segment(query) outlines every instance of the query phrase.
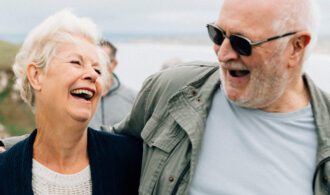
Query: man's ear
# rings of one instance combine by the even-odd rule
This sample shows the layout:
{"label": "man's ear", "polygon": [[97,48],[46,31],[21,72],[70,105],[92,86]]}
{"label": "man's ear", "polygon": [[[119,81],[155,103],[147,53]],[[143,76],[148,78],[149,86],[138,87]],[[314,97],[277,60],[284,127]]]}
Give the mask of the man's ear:
{"label": "man's ear", "polygon": [[293,66],[297,64],[299,64],[300,60],[303,58],[306,47],[310,42],[311,40],[311,36],[309,33],[305,32],[300,32],[296,34],[291,43],[292,45],[292,49],[290,55],[290,65]]}
{"label": "man's ear", "polygon": [[111,71],[112,73],[117,66],[118,62],[116,59],[112,59],[114,60],[111,60],[110,69],[111,67]]}
{"label": "man's ear", "polygon": [[31,85],[34,90],[39,91],[41,90],[42,82],[43,73],[41,69],[35,64],[32,63],[27,66],[27,77]]}

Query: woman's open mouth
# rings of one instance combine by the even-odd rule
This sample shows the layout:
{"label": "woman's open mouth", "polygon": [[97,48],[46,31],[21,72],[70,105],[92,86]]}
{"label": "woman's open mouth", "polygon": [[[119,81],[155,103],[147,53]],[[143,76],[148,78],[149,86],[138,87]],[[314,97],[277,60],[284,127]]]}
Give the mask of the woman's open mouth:
{"label": "woman's open mouth", "polygon": [[93,97],[95,93],[94,91],[86,89],[75,89],[71,91],[70,94],[75,97],[83,99],[87,101],[90,101]]}

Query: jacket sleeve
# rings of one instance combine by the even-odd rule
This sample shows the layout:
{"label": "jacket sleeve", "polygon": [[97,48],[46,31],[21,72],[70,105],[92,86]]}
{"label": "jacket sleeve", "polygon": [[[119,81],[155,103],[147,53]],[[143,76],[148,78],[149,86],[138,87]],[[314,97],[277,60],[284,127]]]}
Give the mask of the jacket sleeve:
{"label": "jacket sleeve", "polygon": [[149,108],[150,106],[149,104],[150,100],[149,96],[152,90],[153,82],[153,77],[155,76],[150,76],[145,80],[141,90],[138,93],[133,105],[131,112],[120,122],[116,124],[112,127],[112,131],[116,133],[131,135],[135,137],[140,138],[140,134],[146,122],[149,118],[152,112]]}
{"label": "jacket sleeve", "polygon": [[17,143],[21,141],[30,135],[28,134],[24,134],[26,135],[12,137],[4,139],[1,139],[0,142],[0,146],[4,146],[7,151],[9,149]]}

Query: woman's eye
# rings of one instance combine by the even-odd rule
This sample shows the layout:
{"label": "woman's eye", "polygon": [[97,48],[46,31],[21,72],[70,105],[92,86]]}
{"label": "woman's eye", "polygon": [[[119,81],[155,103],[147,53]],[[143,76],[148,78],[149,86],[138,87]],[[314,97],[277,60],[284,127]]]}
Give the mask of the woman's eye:
{"label": "woman's eye", "polygon": [[80,61],[76,60],[71,60],[70,63],[75,64],[81,65]]}
{"label": "woman's eye", "polygon": [[96,73],[99,73],[97,74],[101,75],[101,71],[98,69],[94,69]]}

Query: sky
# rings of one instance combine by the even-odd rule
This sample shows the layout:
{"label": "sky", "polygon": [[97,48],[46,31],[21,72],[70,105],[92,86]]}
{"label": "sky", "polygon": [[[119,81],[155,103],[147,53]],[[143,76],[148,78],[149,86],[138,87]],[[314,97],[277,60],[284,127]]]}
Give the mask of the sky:
{"label": "sky", "polygon": [[[213,21],[217,18],[219,9],[221,4],[221,0],[0,0],[0,38],[6,35],[17,34],[25,34],[36,25],[48,16],[64,8],[72,8],[78,15],[91,17],[105,33],[120,34],[161,34],[168,35],[175,34],[200,35],[205,33],[205,24]],[[330,14],[328,11],[330,8],[330,0],[318,0],[321,5],[321,13],[322,17],[321,28],[321,35],[330,35],[330,25],[326,25],[326,21],[330,21]]]}
{"label": "sky", "polygon": [[1,15],[0,26],[0,33],[25,33],[39,23],[45,18],[51,14],[64,8],[73,8],[76,14],[90,17],[102,28],[103,32],[120,33],[174,33],[187,32],[196,33],[200,30],[204,30],[206,23],[214,20],[218,14],[218,10],[222,1],[188,0],[107,0],[31,0],[27,1],[21,0],[0,0],[0,11]]}

